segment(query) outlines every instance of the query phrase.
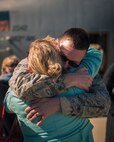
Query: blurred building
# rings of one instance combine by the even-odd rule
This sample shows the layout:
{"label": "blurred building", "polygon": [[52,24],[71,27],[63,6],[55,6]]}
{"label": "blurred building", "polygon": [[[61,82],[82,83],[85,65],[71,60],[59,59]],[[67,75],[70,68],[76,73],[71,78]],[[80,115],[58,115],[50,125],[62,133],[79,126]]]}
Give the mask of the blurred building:
{"label": "blurred building", "polygon": [[[97,0],[93,1],[89,0],[37,0],[22,0],[18,1],[18,5],[16,0],[0,0],[0,21],[2,21],[0,25],[0,51],[1,49],[0,56],[7,53],[3,52],[3,48],[9,55],[11,51],[12,52],[17,55],[20,59],[26,56],[26,52],[28,48],[30,42],[37,38],[48,35],[48,34],[55,37],[59,37],[63,32],[69,28],[74,27],[79,27],[83,28],[89,32],[93,43],[94,43],[98,42],[103,48],[104,52],[106,56],[106,60],[104,70],[114,61],[114,26],[114,1],[112,0]],[[5,21],[2,19],[6,18]],[[3,43],[3,38],[4,40],[4,46]]]}

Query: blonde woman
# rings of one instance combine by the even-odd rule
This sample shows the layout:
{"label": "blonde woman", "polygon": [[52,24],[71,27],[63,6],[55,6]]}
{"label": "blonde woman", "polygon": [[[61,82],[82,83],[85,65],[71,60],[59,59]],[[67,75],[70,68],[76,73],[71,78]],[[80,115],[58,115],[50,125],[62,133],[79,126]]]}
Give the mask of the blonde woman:
{"label": "blonde woman", "polygon": [[[3,101],[6,93],[9,87],[9,80],[11,77],[13,73],[14,69],[17,65],[19,62],[19,61],[18,57],[14,55],[10,55],[10,56],[5,57],[2,62],[1,70],[0,83],[0,107],[2,108],[1,106],[3,105]],[[4,120],[5,124],[4,122],[5,127],[5,131],[4,131],[7,135],[9,131],[14,119],[15,115],[13,114],[14,115],[9,114],[6,112],[4,112]]]}
{"label": "blonde woman", "polygon": [[[62,72],[62,67],[63,63],[59,54],[54,47],[55,45],[55,44],[54,40],[49,40],[48,37],[46,41],[46,39],[38,39],[31,43],[29,52],[28,57],[28,72],[33,72],[36,74],[40,74],[44,75],[42,77],[50,76],[50,77],[54,78],[58,78],[59,76]],[[17,97],[13,91],[9,89],[10,90],[6,93],[8,94],[6,97],[5,101],[6,109],[8,112],[12,112],[16,114],[20,123],[24,139],[24,142],[34,142],[39,141],[39,142],[43,140],[41,135],[40,137],[40,135],[44,130],[36,125],[36,122],[31,122],[26,118],[26,114],[24,110],[27,106],[31,104],[31,102],[25,102],[17,98]],[[40,117],[38,117],[37,121],[40,120]],[[47,142],[47,137],[46,140]],[[50,137],[49,138],[50,140]]]}
{"label": "blonde woman", "polygon": [[46,39],[37,40],[32,43],[29,51],[28,60],[28,66],[31,71],[35,73],[46,75],[52,77],[57,77],[61,74],[62,70],[63,63],[62,62],[59,52],[56,52],[58,51],[54,48],[55,44],[55,41],[51,40],[48,39],[50,38],[44,38]]}
{"label": "blonde woman", "polygon": [[[5,104],[7,111],[11,111],[17,114],[18,119],[20,123],[24,138],[24,142],[34,142],[38,141],[49,142],[53,141],[56,142],[93,142],[92,130],[92,126],[93,127],[88,118],[82,118],[74,116],[65,116],[62,114],[58,112],[54,113],[46,118],[44,122],[39,126],[36,125],[39,120],[43,117],[40,114],[33,122],[29,121],[26,117],[25,108],[31,104],[31,102],[25,102],[18,98],[17,97],[14,92],[10,89],[5,99]],[[28,57],[28,70],[29,72],[33,72],[36,74],[41,74],[44,76],[49,76],[52,78],[57,78],[61,75],[62,71],[63,62],[61,60],[61,56],[60,56],[58,51],[56,51],[54,47],[56,43],[54,43],[54,40],[50,40],[45,38],[43,39],[34,41],[31,45]],[[77,88],[75,87],[71,87],[61,94],[58,95],[63,96],[72,96],[76,95],[80,93],[84,94],[85,91]],[[97,52],[93,52],[96,53],[95,60],[97,57],[96,64],[96,68],[91,69],[93,77],[96,75],[101,63],[101,58],[102,58],[100,53],[96,51]],[[94,61],[91,57],[92,51],[87,54],[87,55],[86,59],[81,63],[81,67],[82,67],[89,64],[89,73],[93,61]],[[64,73],[77,71],[76,67],[72,67],[65,71],[64,72]],[[32,92],[26,97],[28,97],[35,92],[30,91]],[[39,98],[42,97],[40,93]]]}
{"label": "blonde woman", "polygon": [[14,55],[10,55],[10,56],[5,57],[2,62],[1,70],[1,74],[0,79],[2,80],[6,80],[6,81],[10,79],[10,77],[11,77],[15,67],[16,67],[19,62],[19,58]]}

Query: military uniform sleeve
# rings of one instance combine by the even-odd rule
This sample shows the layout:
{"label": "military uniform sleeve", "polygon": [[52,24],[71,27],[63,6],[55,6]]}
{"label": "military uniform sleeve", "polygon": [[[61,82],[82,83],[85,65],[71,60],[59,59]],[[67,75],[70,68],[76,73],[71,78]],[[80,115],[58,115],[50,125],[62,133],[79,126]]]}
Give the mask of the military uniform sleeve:
{"label": "military uniform sleeve", "polygon": [[92,87],[91,87],[89,92],[82,95],[82,94],[70,97],[62,97],[60,98],[62,113],[65,115],[74,115],[82,117],[90,117],[88,118],[95,117],[101,117],[106,116],[109,110],[111,104],[110,97],[105,85],[99,75],[97,75],[94,80]]}
{"label": "military uniform sleeve", "polygon": [[28,101],[33,100],[37,98],[50,97],[57,95],[63,90],[64,90],[65,86],[63,82],[64,78],[64,76],[60,77],[56,79],[49,78],[48,76],[44,75],[42,75],[31,73],[28,71],[27,63],[27,59],[23,59],[17,66],[14,71],[12,76],[9,82],[9,84],[11,88],[19,98],[24,99],[22,100]]}

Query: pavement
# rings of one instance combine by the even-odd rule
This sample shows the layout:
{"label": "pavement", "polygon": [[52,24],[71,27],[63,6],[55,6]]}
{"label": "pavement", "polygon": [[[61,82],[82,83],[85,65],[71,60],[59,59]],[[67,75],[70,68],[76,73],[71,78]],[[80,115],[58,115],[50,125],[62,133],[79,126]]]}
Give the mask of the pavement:
{"label": "pavement", "polygon": [[91,118],[90,120],[94,127],[93,129],[94,141],[95,142],[105,142],[106,128],[106,124],[107,118],[105,117],[101,118]]}

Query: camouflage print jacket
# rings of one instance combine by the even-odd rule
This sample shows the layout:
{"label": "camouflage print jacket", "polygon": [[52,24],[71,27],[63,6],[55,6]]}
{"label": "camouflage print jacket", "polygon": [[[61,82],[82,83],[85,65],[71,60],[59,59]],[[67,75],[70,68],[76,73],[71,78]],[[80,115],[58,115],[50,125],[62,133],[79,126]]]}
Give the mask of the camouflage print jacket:
{"label": "camouflage print jacket", "polygon": [[[27,59],[23,59],[18,65],[15,69],[13,75],[10,80],[9,83],[10,86],[18,97],[26,101],[28,101],[33,100],[37,98],[48,97],[56,96],[56,95],[60,94],[60,92],[64,91],[65,86],[64,81],[64,76],[61,76],[57,79],[52,79],[45,75],[41,75],[29,73],[27,70]],[[62,112],[65,115],[74,115],[84,117],[95,117],[106,116],[109,110],[110,104],[110,98],[107,90],[103,82],[99,76],[97,76],[94,80],[92,87],[90,89],[89,93],[85,93],[84,95],[78,95],[70,97],[60,97]]]}
{"label": "camouflage print jacket", "polygon": [[19,63],[15,69],[11,78],[9,82],[10,87],[11,87],[18,97],[26,101],[30,101],[35,99],[38,98],[50,97],[55,96],[59,94],[60,94],[60,92],[64,90],[65,86],[63,82],[64,77],[54,78],[49,78],[48,76],[44,75],[42,75],[31,73],[28,71],[27,58],[25,58]]}

